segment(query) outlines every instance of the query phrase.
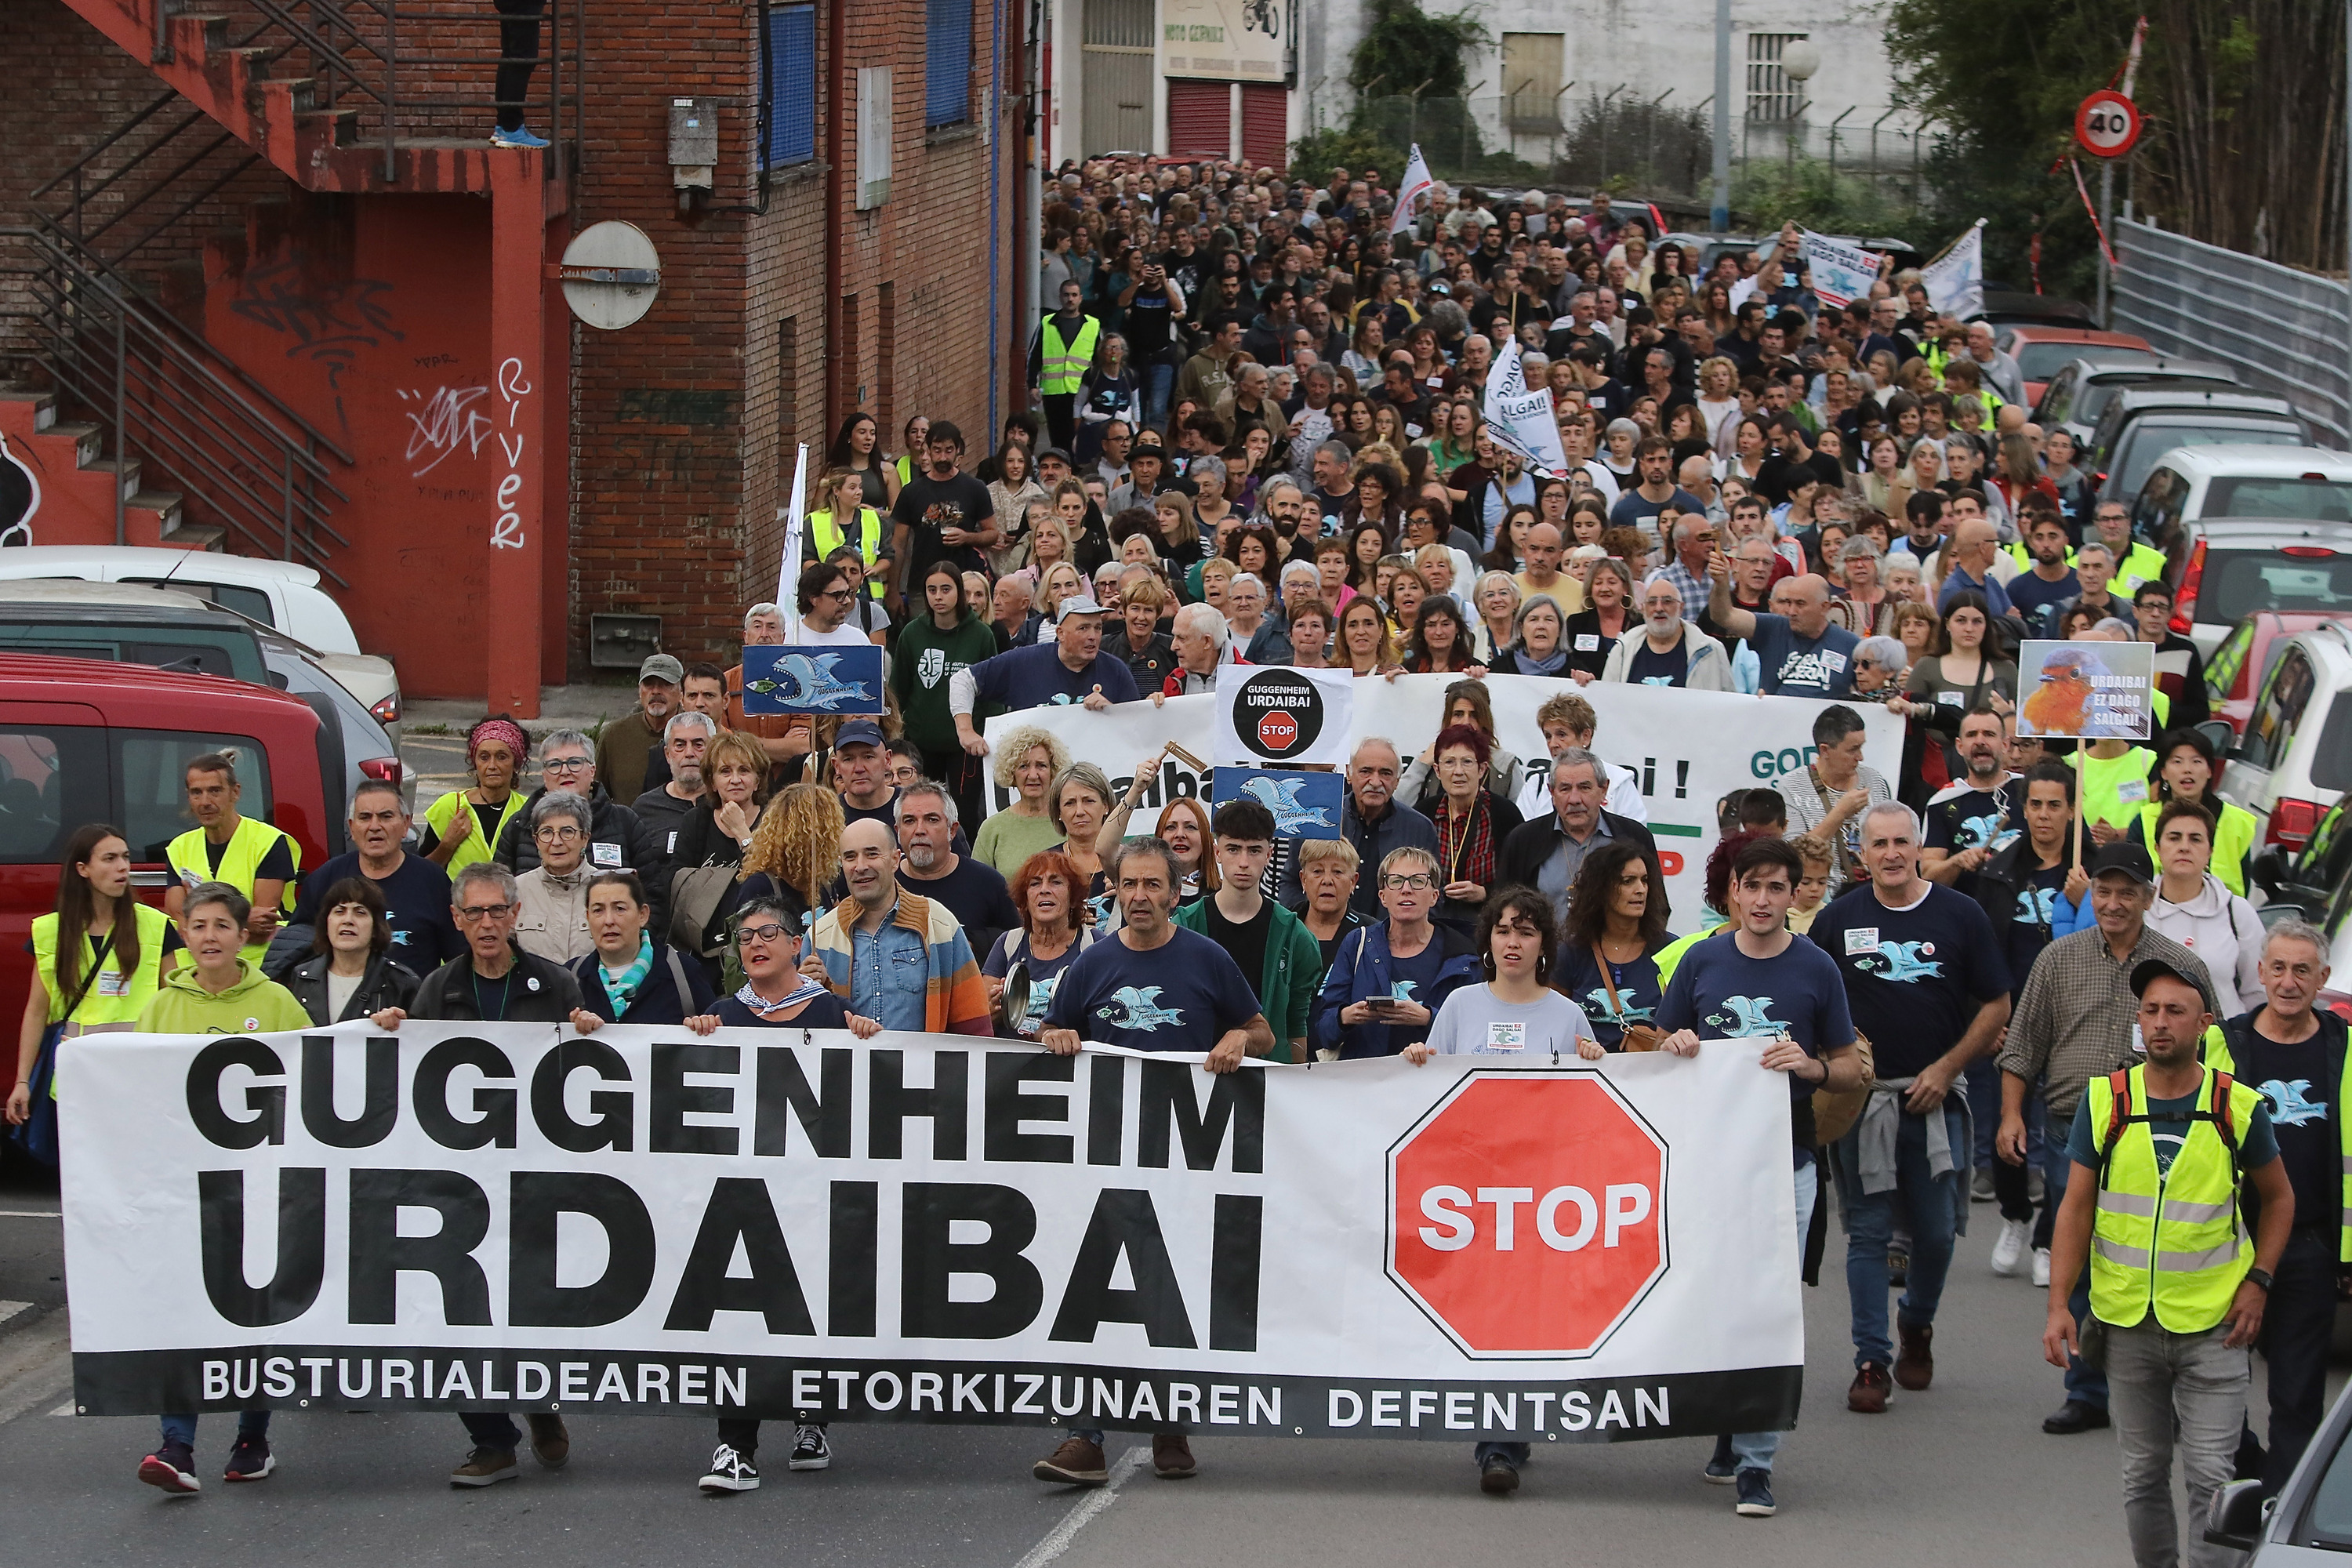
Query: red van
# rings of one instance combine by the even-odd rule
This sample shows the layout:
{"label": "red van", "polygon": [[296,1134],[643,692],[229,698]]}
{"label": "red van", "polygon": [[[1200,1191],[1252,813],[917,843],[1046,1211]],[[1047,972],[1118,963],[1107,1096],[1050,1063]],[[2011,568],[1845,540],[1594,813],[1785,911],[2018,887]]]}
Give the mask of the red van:
{"label": "red van", "polygon": [[159,907],[169,879],[163,854],[168,842],[193,824],[186,808],[183,769],[188,758],[226,748],[237,752],[242,813],[274,824],[299,842],[306,873],[337,851],[347,835],[341,766],[327,764],[336,738],[327,734],[316,712],[300,699],[267,688],[219,677],[166,672],[144,666],[27,655],[0,655],[0,1016],[19,1018],[31,962],[26,947],[32,920],[55,909],[59,856],[74,830],[91,821],[111,821],[128,834],[140,898]]}

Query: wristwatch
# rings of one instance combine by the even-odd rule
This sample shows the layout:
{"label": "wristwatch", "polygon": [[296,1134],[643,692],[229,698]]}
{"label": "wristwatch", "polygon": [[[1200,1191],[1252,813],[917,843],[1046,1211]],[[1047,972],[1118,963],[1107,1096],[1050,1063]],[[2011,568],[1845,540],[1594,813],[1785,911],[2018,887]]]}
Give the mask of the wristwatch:
{"label": "wristwatch", "polygon": [[2257,1267],[2250,1268],[2244,1278],[2246,1282],[2253,1284],[2267,1293],[2273,1289],[2274,1276],[2271,1272]]}

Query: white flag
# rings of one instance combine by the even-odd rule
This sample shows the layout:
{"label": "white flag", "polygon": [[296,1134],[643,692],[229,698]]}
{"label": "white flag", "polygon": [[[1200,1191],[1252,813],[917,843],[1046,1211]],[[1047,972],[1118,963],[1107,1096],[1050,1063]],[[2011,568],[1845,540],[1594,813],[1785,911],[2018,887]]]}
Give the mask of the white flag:
{"label": "white flag", "polygon": [[1390,233],[1393,235],[1412,226],[1411,208],[1415,201],[1433,189],[1434,182],[1417,142],[1412,147],[1402,182],[1399,189],[1393,208]]}
{"label": "white flag", "polygon": [[1484,409],[1489,434],[1498,445],[1518,453],[1533,470],[1550,478],[1564,478],[1569,466],[1560,438],[1551,396],[1547,387],[1530,389],[1525,381],[1520,345],[1515,337],[1509,339],[1489,371]]}
{"label": "white flag", "polygon": [[782,615],[787,644],[796,640],[798,617],[796,587],[802,550],[809,447],[803,442],[798,446],[797,463],[788,507],[782,514],[785,526],[781,555],[776,602]]}
{"label": "white flag", "polygon": [[1932,309],[1969,320],[1983,313],[1984,277],[1981,241],[1985,220],[1980,219],[1939,258],[1921,270]]}

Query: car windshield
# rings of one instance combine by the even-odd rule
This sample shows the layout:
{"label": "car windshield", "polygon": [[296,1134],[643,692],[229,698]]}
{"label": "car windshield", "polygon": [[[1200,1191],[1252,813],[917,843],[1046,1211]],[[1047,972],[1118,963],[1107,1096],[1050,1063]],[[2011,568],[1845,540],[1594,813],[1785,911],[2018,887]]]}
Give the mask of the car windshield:
{"label": "car windshield", "polygon": [[2287,555],[2272,549],[2209,549],[2196,613],[2198,620],[2210,624],[2233,624],[2257,610],[2307,611],[2339,615],[2352,613],[2352,553],[2321,551],[2308,554]]}
{"label": "car windshield", "polygon": [[2088,425],[2095,422],[2116,393],[2137,386],[2165,381],[2182,379],[2173,373],[2152,367],[2146,370],[2100,373],[2087,379],[2081,392],[2080,402],[2072,416],[2074,420]]}
{"label": "car windshield", "polygon": [[2115,467],[2119,479],[2119,493],[2127,496],[2137,494],[2158,459],[2174,447],[2218,445],[2302,446],[2304,438],[2299,428],[2247,425],[2222,425],[2184,420],[2142,418],[2132,422],[2123,437]]}
{"label": "car windshield", "polygon": [[2083,346],[2080,342],[2058,341],[2030,341],[2019,345],[2014,353],[2023,377],[2031,381],[2047,381],[2067,363],[2081,354]]}
{"label": "car windshield", "polygon": [[2352,521],[2352,482],[2300,476],[2221,477],[2212,480],[2201,510],[2204,516],[2217,518],[2278,518],[2341,522]]}

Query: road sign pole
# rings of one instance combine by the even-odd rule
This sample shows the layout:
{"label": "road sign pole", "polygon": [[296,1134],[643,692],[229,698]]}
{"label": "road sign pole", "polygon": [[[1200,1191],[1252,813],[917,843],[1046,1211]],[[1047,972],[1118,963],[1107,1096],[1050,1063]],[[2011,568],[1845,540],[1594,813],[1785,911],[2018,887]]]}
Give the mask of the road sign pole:
{"label": "road sign pole", "polygon": [[1717,0],[1715,24],[1716,40],[1710,232],[1720,235],[1729,231],[1729,201],[1731,59],[1732,22],[1730,0]]}
{"label": "road sign pole", "polygon": [[[2113,208],[2114,160],[2102,160],[2100,186],[2100,222],[2103,232],[2110,236],[2114,235]],[[2110,316],[2110,276],[2112,269],[2102,256],[2097,274],[2096,315],[2103,330],[2113,330]]]}

